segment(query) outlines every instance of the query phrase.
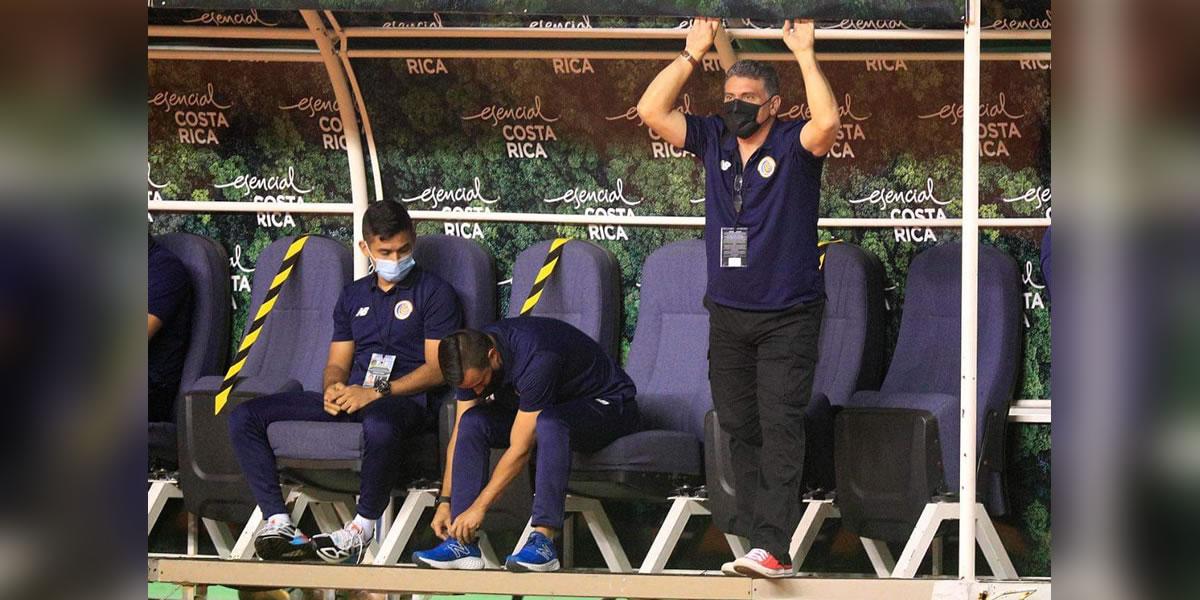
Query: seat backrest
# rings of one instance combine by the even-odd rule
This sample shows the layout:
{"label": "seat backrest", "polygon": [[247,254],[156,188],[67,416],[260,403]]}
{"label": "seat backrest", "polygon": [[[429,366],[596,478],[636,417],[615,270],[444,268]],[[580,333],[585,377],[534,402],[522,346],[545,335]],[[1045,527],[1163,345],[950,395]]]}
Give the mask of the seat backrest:
{"label": "seat backrest", "polygon": [[207,237],[183,232],[173,232],[156,237],[156,241],[177,256],[183,264],[192,282],[193,296],[190,337],[182,369],[178,398],[179,400],[199,377],[222,374],[228,357],[230,329],[230,284],[228,255],[220,245]]}
{"label": "seat backrest", "polygon": [[422,235],[416,239],[414,256],[418,265],[436,274],[452,286],[456,292],[463,310],[464,326],[476,329],[497,320],[497,289],[494,262],[490,254],[475,241],[455,236],[439,235]]}
{"label": "seat backrest", "polygon": [[639,410],[644,428],[674,430],[693,434],[703,442],[705,414],[712,409],[707,360],[709,327],[708,313],[703,304],[707,280],[704,241],[686,240],[665,244],[647,258],[642,273],[637,324],[629,352],[626,370],[637,385]]}
{"label": "seat backrest", "polygon": [[[285,376],[300,382],[305,390],[320,391],[333,329],[333,311],[342,290],[353,278],[352,253],[345,244],[324,236],[312,235],[304,247],[300,258],[279,296],[241,374],[245,377],[268,374]],[[272,242],[263,250],[257,261],[246,325],[248,330],[294,237],[290,236]]]}
{"label": "seat backrest", "polygon": [[863,389],[878,389],[883,376],[884,362],[884,270],[879,258],[855,245],[846,243],[835,243],[825,247],[824,273],[826,300],[820,337],[818,359],[814,375],[813,394],[824,393],[832,405],[844,406],[854,392]]}
{"label": "seat backrest", "polygon": [[[898,339],[891,363],[882,387],[883,392],[897,392],[959,394],[961,322],[961,243],[938,245],[917,255],[910,266]],[[1011,400],[1018,374],[1022,335],[1020,278],[1016,262],[1004,252],[991,246],[979,245],[978,398],[981,418],[984,409],[1002,409]]]}
{"label": "seat backrest", "polygon": [[[884,394],[913,394],[938,393],[959,398],[961,319],[961,243],[938,245],[917,255],[911,264],[906,285],[903,312],[896,349],[882,387]],[[1019,376],[1023,336],[1021,279],[1016,261],[1004,251],[980,244],[978,258],[979,271],[977,361],[977,451],[983,442],[985,433],[993,437],[988,443],[1003,443],[1003,427]],[[938,424],[947,482],[950,489],[956,489],[958,484],[959,424],[955,418]],[[992,506],[999,507],[1000,492],[999,481],[991,481],[983,490]],[[990,412],[998,417],[990,429],[984,426]]]}
{"label": "seat backrest", "polygon": [[[613,254],[606,249],[589,241],[574,239],[562,246],[562,253],[554,273],[547,280],[540,299],[531,314],[558,319],[570,323],[596,341],[611,356],[618,357],[619,330],[621,319],[621,275],[619,266]],[[508,317],[518,316],[550,247],[551,241],[543,241],[521,252],[513,265],[512,287],[508,309]]]}

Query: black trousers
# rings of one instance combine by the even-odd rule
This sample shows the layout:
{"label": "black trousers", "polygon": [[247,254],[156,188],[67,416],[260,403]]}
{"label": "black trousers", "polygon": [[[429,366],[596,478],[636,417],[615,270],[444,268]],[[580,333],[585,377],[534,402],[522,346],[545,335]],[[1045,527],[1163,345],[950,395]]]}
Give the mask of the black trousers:
{"label": "black trousers", "polygon": [[704,303],[710,314],[709,376],[714,404],[722,428],[731,436],[731,454],[737,498],[736,531],[748,533],[752,547],[763,548],[785,564],[791,562],[788,543],[800,519],[800,491],[805,449],[804,413],[812,392],[824,301],[818,300],[780,311],[752,312],[721,306],[706,298]]}

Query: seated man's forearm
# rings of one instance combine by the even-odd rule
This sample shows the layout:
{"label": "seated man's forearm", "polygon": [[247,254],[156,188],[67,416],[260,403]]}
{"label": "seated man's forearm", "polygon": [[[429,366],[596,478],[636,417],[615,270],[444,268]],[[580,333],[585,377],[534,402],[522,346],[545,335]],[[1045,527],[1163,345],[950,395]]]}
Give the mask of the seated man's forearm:
{"label": "seated man's forearm", "polygon": [[347,384],[348,374],[346,370],[340,367],[334,366],[328,366],[324,369],[323,376],[323,384],[322,389],[326,389],[337,383]]}
{"label": "seated man's forearm", "polygon": [[439,369],[425,363],[407,374],[391,382],[391,394],[398,396],[410,395],[425,391],[432,388],[444,385],[444,379]]}

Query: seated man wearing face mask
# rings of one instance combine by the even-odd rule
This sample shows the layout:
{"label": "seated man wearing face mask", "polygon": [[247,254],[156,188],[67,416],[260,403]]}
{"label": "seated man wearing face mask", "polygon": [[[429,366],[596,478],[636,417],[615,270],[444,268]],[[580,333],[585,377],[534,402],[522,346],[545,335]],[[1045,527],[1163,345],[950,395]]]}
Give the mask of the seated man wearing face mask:
{"label": "seated man wearing face mask", "polygon": [[[461,313],[455,291],[444,280],[414,264],[413,251],[416,234],[410,217],[403,205],[388,200],[372,203],[364,215],[360,250],[371,259],[375,271],[345,287],[333,312],[334,331],[323,379],[324,393],[302,391],[261,397],[238,406],[229,416],[230,437],[247,480],[266,521],[255,537],[256,552],[264,560],[294,560],[308,558],[315,554],[327,562],[359,562],[374,532],[374,523],[385,509],[403,459],[398,447],[405,437],[433,428],[435,407],[427,406],[426,390],[443,384],[438,361],[439,340],[461,327]],[[307,539],[290,520],[280,489],[274,453],[266,435],[269,425],[278,421],[361,422],[364,448],[361,465],[361,484],[356,517],[341,530]]]}
{"label": "seated man wearing face mask", "polygon": [[[517,474],[527,466],[535,446],[535,491],[531,523],[534,529],[520,553],[506,557],[505,566],[509,571],[554,571],[560,567],[552,538],[562,529],[572,451],[594,452],[639,428],[635,383],[597,343],[573,326],[555,319],[528,316],[501,320],[480,330],[461,330],[442,340],[439,362],[447,383],[458,388],[457,421],[448,446],[441,496],[431,527],[444,542],[433,549],[414,553],[413,560],[418,566],[443,569],[482,569],[484,565],[476,539],[485,514]],[[491,448],[506,448],[489,479],[488,468]]]}

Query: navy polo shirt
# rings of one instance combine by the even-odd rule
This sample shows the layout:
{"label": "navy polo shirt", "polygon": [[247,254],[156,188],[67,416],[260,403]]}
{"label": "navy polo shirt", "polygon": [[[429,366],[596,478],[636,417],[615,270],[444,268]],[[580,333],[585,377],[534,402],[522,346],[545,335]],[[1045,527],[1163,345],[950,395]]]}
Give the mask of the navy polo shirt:
{"label": "navy polo shirt", "polygon": [[[706,210],[705,232],[708,282],[707,295],[714,303],[738,309],[760,311],[781,310],[824,297],[823,277],[820,270],[817,246],[817,225],[823,157],[816,157],[801,145],[799,136],[805,120],[787,121],[775,120],[764,143],[751,157],[743,169],[742,210],[740,217],[735,214],[733,203],[734,178],[740,159],[736,136],[727,133],[721,117],[685,115],[687,127],[684,149],[702,159],[705,168]],[[747,266],[739,268],[720,267],[720,240],[722,227],[748,227]]]}
{"label": "navy polo shirt", "polygon": [[[483,327],[483,331],[495,339],[502,363],[501,372],[494,375],[501,377],[500,389],[496,393],[496,401],[499,405],[527,412],[540,411],[550,406],[580,399],[602,399],[621,402],[635,398],[636,388],[632,380],[596,342],[572,325],[553,318],[525,316],[505,319]],[[474,399],[475,393],[468,389],[458,389],[455,396],[460,400]]]}
{"label": "navy polo shirt", "polygon": [[344,288],[335,307],[333,341],[353,341],[355,345],[352,366],[348,384],[363,385],[372,354],[376,353],[396,356],[391,373],[392,381],[403,376],[425,363],[425,339],[438,340],[461,328],[462,318],[457,295],[450,285],[433,273],[415,265],[409,274],[386,292],[379,288],[376,274],[372,273],[351,283]]}
{"label": "navy polo shirt", "polygon": [[168,249],[150,238],[148,245],[148,313],[162,321],[162,325],[148,344],[148,387],[150,421],[173,421],[173,406],[180,382],[189,339],[192,304],[192,285],[188,274],[180,259]]}

